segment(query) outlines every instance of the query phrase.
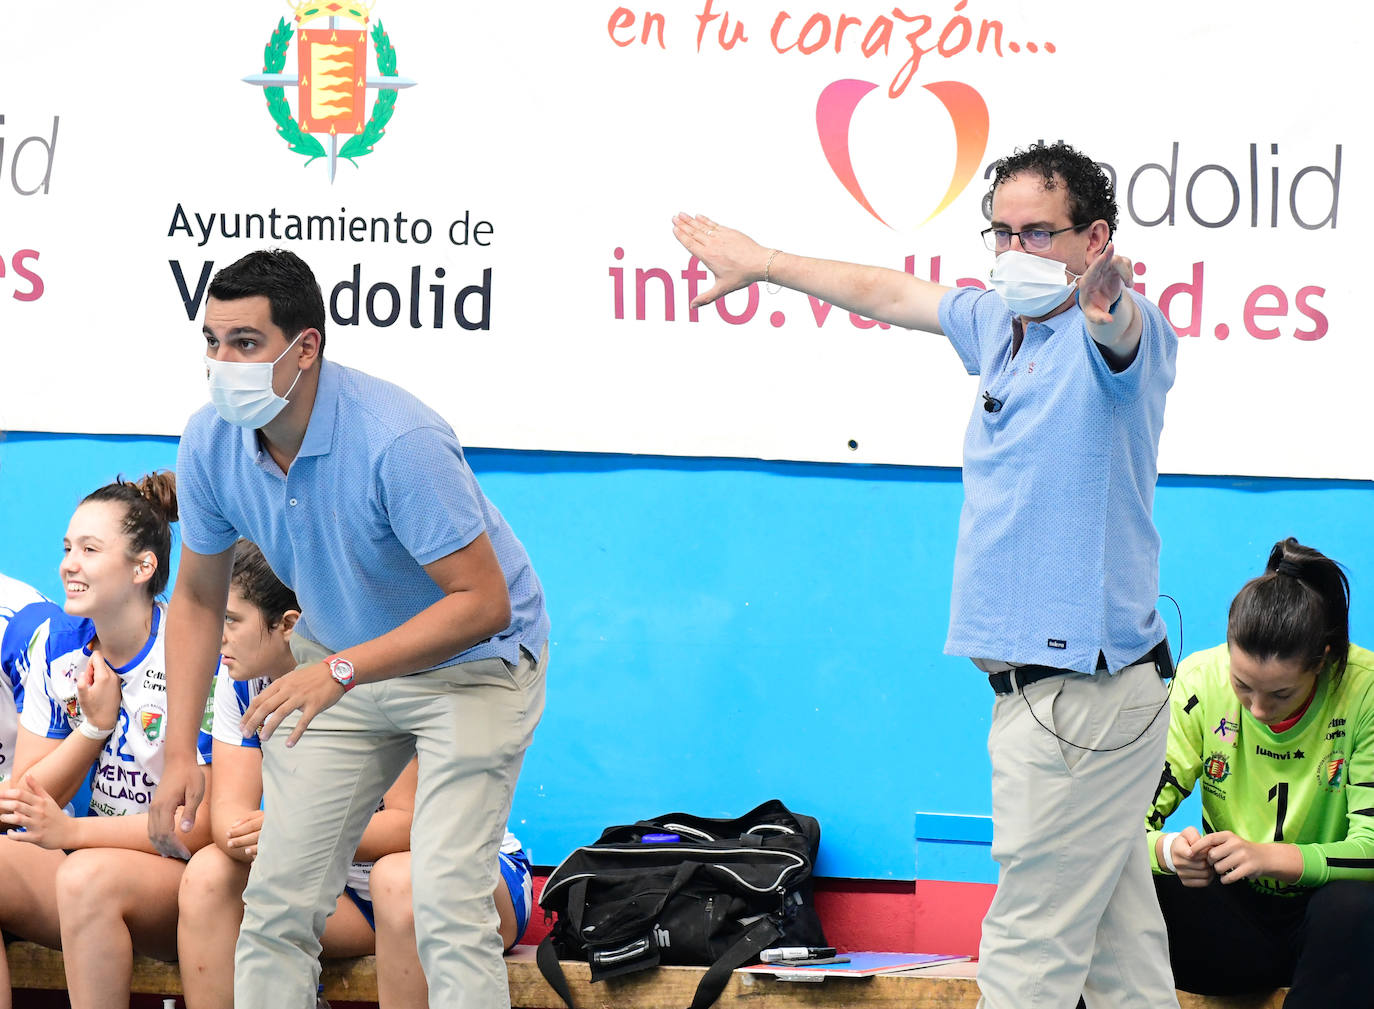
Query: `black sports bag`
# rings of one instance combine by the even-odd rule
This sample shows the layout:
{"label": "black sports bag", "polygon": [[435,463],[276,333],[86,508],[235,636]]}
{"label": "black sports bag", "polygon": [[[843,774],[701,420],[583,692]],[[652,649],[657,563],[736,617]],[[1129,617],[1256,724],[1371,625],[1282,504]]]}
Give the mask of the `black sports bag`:
{"label": "black sports bag", "polygon": [[819,845],[820,829],[816,819],[792,813],[778,800],[770,800],[737,819],[709,819],[678,812],[604,830],[597,843],[576,849],[550,874],[538,903],[557,918],[551,933],[539,946],[537,958],[543,976],[570,1008],[573,1002],[558,959],[587,960],[593,982],[663,964],[708,965],[690,1009],[705,1009],[716,1000],[735,968],[757,961],[759,952],[771,946],[825,946],[824,934],[813,904],[810,879]]}

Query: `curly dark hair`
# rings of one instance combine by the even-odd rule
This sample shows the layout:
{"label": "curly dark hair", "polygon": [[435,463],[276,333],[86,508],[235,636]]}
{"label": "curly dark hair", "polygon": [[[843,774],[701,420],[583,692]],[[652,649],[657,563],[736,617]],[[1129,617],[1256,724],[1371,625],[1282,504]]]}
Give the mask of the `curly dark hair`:
{"label": "curly dark hair", "polygon": [[1113,184],[1106,172],[1089,157],[1067,144],[1060,142],[1050,145],[1036,143],[1025,149],[1018,148],[1010,155],[993,163],[994,176],[988,195],[989,202],[999,185],[1015,176],[1030,173],[1040,174],[1046,190],[1055,190],[1062,179],[1066,189],[1070,216],[1075,225],[1088,225],[1099,219],[1105,220],[1114,235],[1117,227],[1117,209]]}

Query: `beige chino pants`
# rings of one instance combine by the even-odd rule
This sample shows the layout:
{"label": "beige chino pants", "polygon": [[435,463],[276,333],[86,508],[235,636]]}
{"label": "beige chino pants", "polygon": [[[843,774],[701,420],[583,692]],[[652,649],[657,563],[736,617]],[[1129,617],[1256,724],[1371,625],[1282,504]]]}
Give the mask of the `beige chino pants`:
{"label": "beige chino pants", "polygon": [[[1073,1009],[1081,993],[1089,1009],[1179,1009],[1169,962],[1166,933],[1151,877],[1143,823],[1162,773],[1169,716],[1166,690],[1152,663],[1139,663],[1116,674],[1053,676],[996,698],[988,745],[992,764],[993,856],[1000,866],[997,891],[983,923],[978,976],[982,1009]],[[1072,742],[1110,752],[1093,752],[1062,743],[1052,732]]]}
{"label": "beige chino pants", "polygon": [[[314,1009],[319,971],[320,937],[344,885],[347,869],[366,826],[381,797],[413,755],[419,755],[419,776],[412,830],[412,879],[419,954],[429,986],[430,1006],[446,1009],[507,1009],[508,985],[492,894],[497,884],[498,858],[520,766],[544,707],[547,647],[537,663],[524,652],[516,666],[497,658],[455,664],[424,673],[359,685],[312,721],[294,748],[284,746],[295,717],[286,719],[263,745],[264,825],[245,895],[245,914],[236,950],[235,1004],[238,1009]],[[330,653],[296,634],[291,647],[300,666],[319,661]]]}

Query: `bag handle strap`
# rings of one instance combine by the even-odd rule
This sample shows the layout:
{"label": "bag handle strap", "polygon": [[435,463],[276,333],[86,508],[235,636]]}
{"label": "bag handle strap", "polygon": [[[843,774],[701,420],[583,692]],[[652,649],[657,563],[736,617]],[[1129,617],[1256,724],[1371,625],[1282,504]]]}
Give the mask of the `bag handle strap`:
{"label": "bag handle strap", "polygon": [[[554,946],[553,933],[549,933],[538,945],[536,955],[536,962],[542,976],[569,1009],[574,1009],[571,992]],[[574,933],[580,935],[585,907],[587,884],[585,879],[581,879],[570,886],[566,906],[566,915]]]}
{"label": "bag handle strap", "polygon": [[586,878],[582,878],[573,883],[569,890],[566,903],[566,914],[572,929],[580,937],[582,928],[586,902],[587,882]]}
{"label": "bag handle strap", "polygon": [[536,961],[541,974],[549,985],[569,1009],[573,1009],[573,1003],[568,983],[553,945],[552,934],[545,936],[537,948]]}
{"label": "bag handle strap", "polygon": [[[542,976],[569,1009],[574,1009],[569,986],[553,945],[552,933],[542,940],[537,949],[536,962]],[[569,890],[567,905],[567,915],[569,923],[576,934],[581,935],[587,888],[586,880],[578,880]],[[679,866],[669,886],[649,917],[655,921],[666,903],[682,889],[698,871],[700,863],[686,862]],[[644,966],[650,966],[657,961],[645,961]],[[592,979],[596,980],[596,972],[594,968]]]}
{"label": "bag handle strap", "polygon": [[715,1003],[728,983],[733,971],[757,958],[757,954],[781,937],[782,933],[770,918],[762,917],[719,959],[708,969],[697,987],[690,1009],[707,1009]]}
{"label": "bag handle strap", "polygon": [[657,903],[650,915],[652,919],[657,920],[667,903],[674,897],[686,886],[701,867],[701,863],[694,861],[684,861],[679,866],[661,898]]}

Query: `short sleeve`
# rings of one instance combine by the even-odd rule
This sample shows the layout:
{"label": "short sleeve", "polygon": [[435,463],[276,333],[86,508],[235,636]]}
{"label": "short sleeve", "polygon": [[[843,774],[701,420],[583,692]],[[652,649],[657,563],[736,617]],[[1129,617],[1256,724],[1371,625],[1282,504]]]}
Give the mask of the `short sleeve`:
{"label": "short sleeve", "polygon": [[1208,716],[1199,700],[1203,672],[1208,668],[1205,664],[1214,651],[1192,654],[1180,664],[1169,694],[1170,713],[1164,766],[1152,805],[1146,816],[1146,839],[1152,870],[1157,874],[1164,872],[1157,859],[1154,843],[1162,832],[1166,822],[1183,800],[1192,794],[1202,766],[1203,723]]}
{"label": "short sleeve", "polygon": [[[264,681],[258,680],[244,682],[232,680],[222,663],[216,676],[212,698],[213,710],[209,734],[212,739],[230,745],[255,748],[262,747],[258,736],[244,737],[239,727],[244,712],[254,696],[260,691]],[[212,743],[207,739],[207,748],[212,748]]]}
{"label": "short sleeve", "polygon": [[23,679],[24,703],[19,722],[22,727],[36,735],[51,739],[64,739],[71,734],[71,726],[62,707],[54,697],[51,690],[49,651],[49,639],[52,629],[52,621],[46,621],[37,628],[30,642]]}
{"label": "short sleeve", "polygon": [[[1132,291],[1132,297],[1141,315],[1142,329],[1140,341],[1135,357],[1125,369],[1114,373],[1099,351],[1093,355],[1105,379],[1116,398],[1123,402],[1133,402],[1154,386],[1166,391],[1173,386],[1175,376],[1178,339],[1175,331],[1161,310],[1154,303]],[[1085,323],[1084,331],[1088,342],[1092,342]]]}
{"label": "short sleeve", "polygon": [[465,547],[485,531],[481,493],[455,436],[436,427],[424,427],[407,432],[389,445],[380,462],[379,485],[382,503],[396,538],[419,565],[426,565]]}
{"label": "short sleeve", "polygon": [[977,315],[988,310],[981,300],[989,296],[995,299],[999,308],[1009,316],[1004,305],[995,293],[974,287],[958,287],[946,293],[941,299],[939,307],[939,319],[942,330],[959,357],[969,375],[981,374],[981,345]]}
{"label": "short sleeve", "polygon": [[13,693],[17,710],[22,712],[26,677],[33,644],[38,633],[48,619],[62,610],[56,604],[43,600],[21,607],[5,624],[3,636],[0,640],[0,664]]}
{"label": "short sleeve", "polygon": [[220,512],[213,491],[213,485],[205,469],[214,413],[212,408],[206,407],[191,416],[179,442],[176,466],[177,501],[182,541],[188,549],[203,555],[219,554],[233,545],[238,537],[237,531]]}
{"label": "short sleeve", "polygon": [[212,680],[211,689],[206,705],[197,739],[197,763],[203,766],[212,764],[213,756],[213,738],[212,734],[215,710],[215,698],[219,685],[220,677],[224,670],[222,663],[218,669],[216,675]]}

